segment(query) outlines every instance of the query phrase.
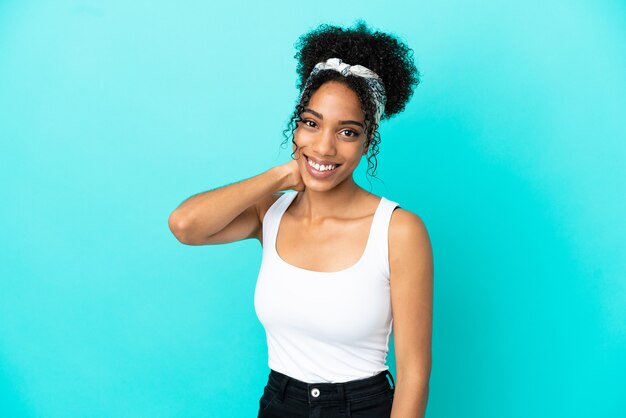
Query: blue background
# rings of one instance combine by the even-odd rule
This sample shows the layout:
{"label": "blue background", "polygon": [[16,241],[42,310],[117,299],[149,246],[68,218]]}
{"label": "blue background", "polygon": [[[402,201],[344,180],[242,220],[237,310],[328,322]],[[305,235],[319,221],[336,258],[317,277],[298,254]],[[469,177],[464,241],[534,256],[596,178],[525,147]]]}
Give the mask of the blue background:
{"label": "blue background", "polygon": [[[417,2],[329,1],[304,2],[18,1],[0,1],[0,357],[0,416],[12,417],[252,417],[268,375],[265,333],[254,312],[253,293],[262,253],[258,241],[250,240],[225,245],[192,247],[180,244],[168,229],[167,218],[179,203],[193,194],[256,175],[289,159],[290,150],[279,147],[297,95],[294,44],[298,36],[323,22],[347,25],[362,17],[374,28],[397,34],[412,47],[423,78],[405,112],[382,124],[378,172],[371,189],[421,216],[430,231],[435,260],[433,363],[428,417],[625,417],[624,378],[626,374],[626,125],[626,5],[620,1]],[[356,180],[369,190],[363,159]],[[396,375],[392,343],[388,362]]]}

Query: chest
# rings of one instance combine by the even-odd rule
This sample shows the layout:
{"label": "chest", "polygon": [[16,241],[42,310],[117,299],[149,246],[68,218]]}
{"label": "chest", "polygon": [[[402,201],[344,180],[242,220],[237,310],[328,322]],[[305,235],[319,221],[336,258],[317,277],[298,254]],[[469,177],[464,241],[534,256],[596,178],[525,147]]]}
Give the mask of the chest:
{"label": "chest", "polygon": [[334,272],[346,269],[357,263],[364,253],[370,236],[373,219],[373,215],[347,220],[329,220],[319,225],[308,225],[285,213],[279,223],[276,239],[276,251],[281,259],[287,263],[304,269],[321,272]]}

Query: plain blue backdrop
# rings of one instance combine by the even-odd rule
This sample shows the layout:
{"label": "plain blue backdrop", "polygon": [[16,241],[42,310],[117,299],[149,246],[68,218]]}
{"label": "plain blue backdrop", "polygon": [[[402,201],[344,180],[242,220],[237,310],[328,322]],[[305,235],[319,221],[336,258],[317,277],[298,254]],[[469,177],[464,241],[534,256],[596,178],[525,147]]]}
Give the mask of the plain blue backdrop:
{"label": "plain blue backdrop", "polygon": [[[365,0],[294,2],[30,1],[5,0],[0,3],[0,411],[1,417],[253,417],[268,374],[265,333],[254,312],[253,294],[263,249],[255,239],[219,246],[184,246],[168,231],[168,215],[188,196],[256,175],[289,159],[290,149],[279,148],[297,96],[294,43],[300,35],[322,23],[350,25],[360,17],[376,29],[393,32],[411,46],[423,78],[405,112],[382,124],[377,176],[371,189],[421,216],[429,229],[435,257],[433,360],[428,417],[626,417],[624,385],[626,374],[626,76],[626,6],[619,0],[376,2]],[[357,172],[356,180],[368,190],[365,158]],[[388,361],[395,376],[393,343]]]}

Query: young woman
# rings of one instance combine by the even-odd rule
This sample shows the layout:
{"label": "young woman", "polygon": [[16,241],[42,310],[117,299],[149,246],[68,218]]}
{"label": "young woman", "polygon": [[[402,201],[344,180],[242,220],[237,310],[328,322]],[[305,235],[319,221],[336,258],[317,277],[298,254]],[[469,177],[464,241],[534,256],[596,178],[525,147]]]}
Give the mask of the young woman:
{"label": "young woman", "polygon": [[[258,239],[263,246],[263,257],[255,291],[255,309],[267,335],[270,373],[259,406],[258,417],[423,417],[426,409],[431,365],[433,262],[429,236],[421,219],[395,202],[368,192],[354,182],[353,174],[364,155],[368,155],[369,169],[376,167],[370,160],[378,153],[379,121],[401,113],[419,81],[419,73],[412,60],[412,50],[391,34],[371,31],[363,21],[350,28],[323,25],[300,37],[297,52],[300,95],[290,123],[293,147],[292,160],[248,179],[190,197],[171,214],[168,224],[178,240],[188,245],[221,244],[249,238]],[[393,379],[386,362],[393,327],[398,381]]]}

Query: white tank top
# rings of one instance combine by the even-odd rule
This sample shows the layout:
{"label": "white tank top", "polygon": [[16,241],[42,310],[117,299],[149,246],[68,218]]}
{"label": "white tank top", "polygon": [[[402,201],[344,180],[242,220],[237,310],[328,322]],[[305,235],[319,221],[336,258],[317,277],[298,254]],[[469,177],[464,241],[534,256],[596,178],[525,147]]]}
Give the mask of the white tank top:
{"label": "white tank top", "polygon": [[255,311],[266,332],[268,351],[268,366],[274,370],[308,383],[337,383],[366,378],[388,369],[386,362],[389,340],[393,324],[390,294],[388,248],[388,228],[393,210],[399,204],[382,197],[374,215],[365,250],[360,259],[350,267],[336,272],[319,272],[294,266],[281,259],[276,250],[276,238],[281,218],[299,192],[291,191],[278,198],[265,214],[263,221],[263,255],[254,295]]}

